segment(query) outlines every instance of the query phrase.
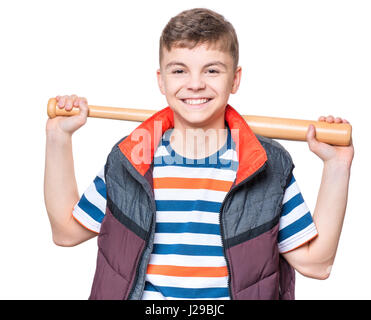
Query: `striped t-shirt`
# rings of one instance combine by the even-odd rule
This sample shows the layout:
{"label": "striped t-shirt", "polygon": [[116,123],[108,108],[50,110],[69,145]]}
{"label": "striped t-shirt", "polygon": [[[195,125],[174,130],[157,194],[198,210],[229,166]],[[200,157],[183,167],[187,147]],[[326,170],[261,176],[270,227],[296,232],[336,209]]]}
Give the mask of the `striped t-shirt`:
{"label": "striped t-shirt", "polygon": [[[172,128],[164,133],[162,140],[154,155],[153,184],[156,206],[156,224],[153,250],[148,264],[143,299],[229,299],[228,282],[228,272],[220,232],[219,209],[235,178],[238,167],[238,158],[229,129],[226,143],[218,152],[204,159],[188,159],[181,156],[172,149],[169,140]],[[278,248],[281,253],[289,251],[303,244],[316,236],[317,232],[310,213],[304,201],[297,184],[293,176],[284,196],[278,235]],[[106,202],[106,193],[103,168],[94,181],[85,192],[74,209],[73,215],[83,226],[98,233],[104,216]]]}

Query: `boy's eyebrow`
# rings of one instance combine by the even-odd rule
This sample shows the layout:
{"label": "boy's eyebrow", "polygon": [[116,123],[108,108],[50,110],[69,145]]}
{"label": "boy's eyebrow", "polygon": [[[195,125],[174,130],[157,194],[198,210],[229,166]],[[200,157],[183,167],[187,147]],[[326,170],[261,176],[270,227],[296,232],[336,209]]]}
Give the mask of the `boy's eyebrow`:
{"label": "boy's eyebrow", "polygon": [[[215,65],[218,65],[226,69],[227,69],[227,65],[220,61],[213,61],[209,63],[208,63],[202,67],[205,68]],[[167,69],[173,66],[179,66],[188,67],[183,62],[175,61],[170,61],[165,67],[165,69]]]}
{"label": "boy's eyebrow", "polygon": [[204,68],[211,67],[209,66],[217,65],[222,67],[226,69],[227,69],[227,65],[220,61],[215,61],[211,62],[205,65]]}
{"label": "boy's eyebrow", "polygon": [[176,61],[172,61],[168,63],[165,67],[165,69],[168,69],[169,67],[176,66],[181,66],[186,67],[186,65],[184,63]]}

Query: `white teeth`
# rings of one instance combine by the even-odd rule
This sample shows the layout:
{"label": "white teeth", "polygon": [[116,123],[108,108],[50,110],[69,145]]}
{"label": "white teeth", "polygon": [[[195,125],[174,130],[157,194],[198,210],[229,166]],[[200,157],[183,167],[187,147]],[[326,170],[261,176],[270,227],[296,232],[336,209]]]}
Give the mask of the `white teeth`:
{"label": "white teeth", "polygon": [[194,105],[201,104],[208,102],[210,99],[205,98],[203,99],[184,99],[183,101],[188,104]]}

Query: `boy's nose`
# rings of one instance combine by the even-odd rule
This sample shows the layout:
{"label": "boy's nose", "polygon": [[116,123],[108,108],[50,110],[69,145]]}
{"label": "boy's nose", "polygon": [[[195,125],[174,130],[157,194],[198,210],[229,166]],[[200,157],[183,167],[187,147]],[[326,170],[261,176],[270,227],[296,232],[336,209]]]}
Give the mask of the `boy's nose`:
{"label": "boy's nose", "polygon": [[206,86],[205,82],[200,75],[195,75],[191,76],[187,84],[187,88],[190,90],[197,91],[204,89]]}

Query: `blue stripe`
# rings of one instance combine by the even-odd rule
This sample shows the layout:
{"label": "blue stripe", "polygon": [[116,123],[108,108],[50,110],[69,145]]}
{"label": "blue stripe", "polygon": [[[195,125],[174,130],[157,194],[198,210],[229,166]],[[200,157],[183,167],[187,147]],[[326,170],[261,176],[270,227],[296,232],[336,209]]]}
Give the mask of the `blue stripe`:
{"label": "blue stripe", "polygon": [[153,249],[153,254],[176,254],[181,255],[202,256],[223,256],[223,248],[220,246],[195,245],[182,244],[154,244]]}
{"label": "blue stripe", "polygon": [[83,194],[78,204],[78,205],[83,211],[89,215],[96,221],[100,223],[101,223],[104,217],[104,214],[99,208],[94,205],[89,201],[87,199],[84,194]]}
{"label": "blue stripe", "polygon": [[156,200],[156,211],[190,211],[194,210],[210,212],[219,212],[221,204],[222,203],[216,202],[200,200],[193,201],[195,200]]}
{"label": "blue stripe", "polygon": [[287,188],[291,186],[295,181],[296,183],[296,181],[293,175],[292,176],[292,177],[289,184],[288,184]]}
{"label": "blue stripe", "polygon": [[147,282],[145,286],[145,291],[151,291],[160,292],[163,296],[168,297],[182,298],[186,299],[195,298],[215,298],[228,297],[229,293],[228,288],[219,287],[211,288],[182,288],[174,287],[156,286],[156,287],[152,285]]}
{"label": "blue stripe", "polygon": [[185,223],[156,223],[156,227],[155,232],[158,233],[187,233],[208,234],[212,234],[219,235],[220,233],[220,228],[219,224],[199,223],[192,222],[189,222]]}
{"label": "blue stripe", "polygon": [[101,194],[104,199],[107,199],[106,194],[106,185],[105,183],[100,177],[96,176],[96,178],[94,180],[95,187],[98,193]]}
{"label": "blue stripe", "polygon": [[304,201],[304,200],[301,193],[298,193],[298,194],[291,198],[290,200],[283,204],[281,212],[281,216],[285,216],[298,206],[302,204]]}
{"label": "blue stripe", "polygon": [[154,157],[154,165],[160,167],[169,165],[182,167],[205,168],[210,168],[227,169],[237,171],[238,167],[238,161],[235,161],[227,159],[221,159],[218,157],[214,157],[212,156],[207,158],[199,159],[191,159],[185,158],[176,154],[174,155],[170,155],[164,156]]}
{"label": "blue stripe", "polygon": [[149,282],[147,281],[145,282],[145,286],[144,290],[147,291],[152,291],[156,292],[159,290],[155,290],[157,289]]}
{"label": "blue stripe", "polygon": [[313,223],[313,220],[311,215],[308,211],[305,215],[291,224],[279,231],[278,236],[278,241],[279,243],[299,232],[306,228]]}

